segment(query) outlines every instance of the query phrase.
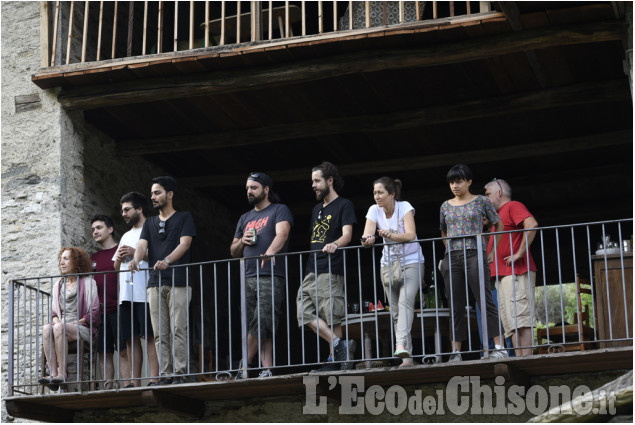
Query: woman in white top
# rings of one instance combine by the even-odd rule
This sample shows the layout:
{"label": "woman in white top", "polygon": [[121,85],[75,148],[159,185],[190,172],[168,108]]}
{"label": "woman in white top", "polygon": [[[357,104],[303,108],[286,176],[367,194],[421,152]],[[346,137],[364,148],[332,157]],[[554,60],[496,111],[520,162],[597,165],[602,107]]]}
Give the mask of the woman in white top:
{"label": "woman in white top", "polygon": [[384,242],[381,261],[381,278],[388,301],[391,307],[396,337],[396,350],[393,356],[403,358],[401,366],[409,366],[413,364],[411,357],[412,349],[411,329],[414,315],[414,303],[416,296],[419,291],[424,272],[424,258],[418,242],[406,243],[417,239],[414,217],[415,210],[410,203],[399,200],[402,184],[400,180],[387,177],[382,177],[374,182],[374,198],[377,205],[372,205],[369,209],[362,239],[362,245],[368,247],[375,243],[375,236],[376,229]]}

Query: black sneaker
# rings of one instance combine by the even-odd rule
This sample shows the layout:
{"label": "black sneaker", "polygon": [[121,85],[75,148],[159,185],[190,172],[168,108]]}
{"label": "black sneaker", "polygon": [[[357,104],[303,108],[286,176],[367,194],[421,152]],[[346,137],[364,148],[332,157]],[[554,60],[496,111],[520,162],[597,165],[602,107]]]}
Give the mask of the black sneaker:
{"label": "black sneaker", "polygon": [[160,378],[157,384],[158,385],[168,385],[172,384],[173,380],[172,378],[168,377],[163,377],[161,378]]}
{"label": "black sneaker", "polygon": [[[345,340],[341,339],[339,344],[334,348],[334,357],[336,361],[354,360],[354,353],[356,349],[356,342],[353,340]],[[354,362],[349,361],[341,364],[340,370],[350,370],[354,368]]]}
{"label": "black sneaker", "polygon": [[340,365],[341,364],[336,364],[332,362],[330,362],[318,369],[311,370],[312,373],[329,372],[337,371],[341,370]]}
{"label": "black sneaker", "polygon": [[172,380],[172,384],[175,385],[188,383],[187,379],[185,377],[181,376],[177,376]]}

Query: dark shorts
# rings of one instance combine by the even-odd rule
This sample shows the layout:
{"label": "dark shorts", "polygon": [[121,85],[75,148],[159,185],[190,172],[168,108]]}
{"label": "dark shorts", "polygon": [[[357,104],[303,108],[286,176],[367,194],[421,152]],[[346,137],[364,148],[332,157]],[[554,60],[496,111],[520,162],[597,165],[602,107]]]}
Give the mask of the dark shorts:
{"label": "dark shorts", "polygon": [[[98,340],[98,352],[102,353],[105,352],[113,352],[118,349],[116,341],[117,341],[118,318],[117,311],[111,313],[107,313],[104,321],[103,315],[101,316],[102,322],[99,327]],[[125,340],[120,339],[120,346],[125,348]]]}
{"label": "dark shorts", "polygon": [[271,276],[260,276],[260,278],[254,277],[246,277],[246,311],[248,331],[251,335],[257,338],[260,330],[260,339],[263,340],[269,338],[273,335],[273,329],[277,328],[281,305],[284,297],[283,292],[284,285],[282,277],[274,276],[274,284],[272,289]]}
{"label": "dark shorts", "polygon": [[144,302],[135,302],[125,301],[120,304],[120,336],[122,341],[127,341],[131,340],[133,335],[145,338],[146,336],[153,337],[153,332],[148,304]]}

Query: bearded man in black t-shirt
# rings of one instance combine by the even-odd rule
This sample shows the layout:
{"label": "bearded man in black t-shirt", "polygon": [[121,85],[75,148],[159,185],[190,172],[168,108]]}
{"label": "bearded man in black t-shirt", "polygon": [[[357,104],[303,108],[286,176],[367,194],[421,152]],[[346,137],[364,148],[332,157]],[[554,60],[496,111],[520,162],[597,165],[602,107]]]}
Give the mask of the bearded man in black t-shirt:
{"label": "bearded man in black t-shirt", "polygon": [[277,195],[272,191],[273,183],[269,176],[261,172],[254,172],[249,175],[246,185],[247,198],[250,205],[255,207],[240,217],[230,249],[232,257],[263,257],[247,259],[245,263],[246,291],[245,295],[248,332],[247,341],[247,365],[241,365],[237,375],[237,379],[247,378],[246,368],[253,367],[250,363],[257,353],[261,365],[264,369],[260,372],[260,377],[273,376],[270,368],[273,364],[273,333],[277,327],[279,314],[284,291],[285,262],[283,257],[279,257],[277,263],[274,255],[287,252],[289,233],[294,221],[291,212],[287,206],[280,204]]}
{"label": "bearded man in black t-shirt", "polygon": [[324,162],[312,169],[312,187],[319,202],[312,210],[311,251],[306,268],[306,274],[297,295],[297,317],[299,327],[308,326],[330,345],[331,358],[335,363],[330,363],[317,370],[319,372],[353,368],[352,362],[341,363],[354,357],[355,341],[342,339],[342,323],[346,313],[344,289],[344,279],[343,254],[338,250],[351,242],[353,226],[356,222],[352,201],[339,197],[337,192],[343,188],[343,181],[336,167],[331,162]]}

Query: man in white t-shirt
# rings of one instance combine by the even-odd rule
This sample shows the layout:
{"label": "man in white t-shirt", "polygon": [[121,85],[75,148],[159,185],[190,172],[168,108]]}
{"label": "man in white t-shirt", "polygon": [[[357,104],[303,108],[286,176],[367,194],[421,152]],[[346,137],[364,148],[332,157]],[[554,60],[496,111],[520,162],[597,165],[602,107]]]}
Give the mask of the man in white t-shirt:
{"label": "man in white t-shirt", "polygon": [[[127,224],[132,225],[132,229],[125,233],[120,240],[119,247],[113,259],[115,263],[115,269],[120,269],[119,278],[120,332],[123,340],[125,340],[132,376],[130,387],[139,386],[143,360],[143,353],[140,339],[144,337],[146,344],[147,362],[149,369],[147,376],[153,377],[148,385],[154,385],[158,382],[159,368],[150,315],[147,307],[146,292],[148,272],[144,271],[132,274],[128,269],[128,264],[134,255],[149,208],[147,198],[137,192],[131,192],[124,195],[120,201],[122,215]],[[140,269],[148,269],[147,253],[140,265]]]}

